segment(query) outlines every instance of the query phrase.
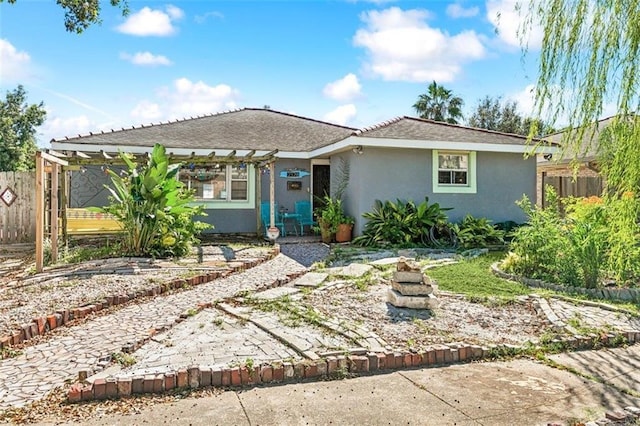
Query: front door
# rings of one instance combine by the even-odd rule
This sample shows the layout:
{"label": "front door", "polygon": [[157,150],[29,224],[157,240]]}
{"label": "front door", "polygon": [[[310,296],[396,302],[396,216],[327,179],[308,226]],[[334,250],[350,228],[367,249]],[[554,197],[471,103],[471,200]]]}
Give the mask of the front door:
{"label": "front door", "polygon": [[323,197],[330,194],[330,165],[326,164],[312,164],[312,194],[313,212],[318,208],[323,207]]}

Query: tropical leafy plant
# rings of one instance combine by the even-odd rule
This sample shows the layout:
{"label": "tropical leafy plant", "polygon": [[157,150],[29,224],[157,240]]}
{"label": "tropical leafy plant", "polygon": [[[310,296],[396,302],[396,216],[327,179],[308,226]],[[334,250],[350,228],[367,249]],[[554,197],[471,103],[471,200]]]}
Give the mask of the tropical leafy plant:
{"label": "tropical leafy plant", "polygon": [[354,239],[354,244],[366,246],[397,245],[405,246],[412,245],[429,245],[431,241],[430,231],[434,226],[446,223],[447,219],[445,212],[451,208],[443,208],[437,203],[430,204],[427,196],[424,201],[416,205],[413,200],[403,201],[399,199],[395,202],[376,200],[373,210],[362,215],[367,220],[362,235]]}
{"label": "tropical leafy plant", "polygon": [[145,255],[160,256],[182,256],[188,253],[191,244],[198,242],[197,234],[211,225],[192,220],[195,215],[205,215],[202,206],[189,206],[193,199],[193,193],[185,189],[184,184],[175,178],[181,164],[170,164],[164,147],[156,143],[145,165],[138,165],[129,154],[120,152],[120,157],[127,167],[121,175],[110,169],[108,171],[113,187],[105,186],[111,193],[111,204],[101,208],[93,208],[91,210],[113,214],[124,226],[123,240],[124,249],[129,255],[141,256]]}
{"label": "tropical leafy plant", "polygon": [[453,224],[452,228],[456,235],[458,245],[465,249],[474,248],[479,248],[486,247],[490,245],[504,244],[504,231],[499,230],[486,218],[476,218],[471,215],[466,215],[462,221],[458,224]]}

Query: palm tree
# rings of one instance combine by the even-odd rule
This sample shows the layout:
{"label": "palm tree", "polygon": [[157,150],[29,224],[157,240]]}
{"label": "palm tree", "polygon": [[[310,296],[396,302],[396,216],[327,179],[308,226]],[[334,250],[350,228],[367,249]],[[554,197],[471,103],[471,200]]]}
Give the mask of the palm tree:
{"label": "palm tree", "polygon": [[417,101],[413,106],[420,118],[428,119],[456,124],[458,124],[458,120],[463,118],[462,109],[464,102],[460,97],[453,96],[451,90],[447,89],[433,81],[428,87],[427,93],[420,94]]}

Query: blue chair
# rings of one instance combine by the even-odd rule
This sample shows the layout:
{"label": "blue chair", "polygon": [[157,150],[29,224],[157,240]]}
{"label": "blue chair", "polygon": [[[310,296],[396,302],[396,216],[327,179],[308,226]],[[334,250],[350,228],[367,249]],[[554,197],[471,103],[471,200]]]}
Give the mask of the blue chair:
{"label": "blue chair", "polygon": [[304,235],[304,226],[306,225],[310,227],[316,226],[317,224],[313,219],[312,209],[310,201],[295,201],[295,212],[298,216],[297,220],[300,226],[301,234]]}
{"label": "blue chair", "polygon": [[[261,202],[261,219],[265,234],[266,235],[267,230],[270,226],[270,202]],[[277,205],[275,205],[275,209],[274,226],[280,229],[281,236],[285,237],[286,235],[284,223],[278,211]]]}

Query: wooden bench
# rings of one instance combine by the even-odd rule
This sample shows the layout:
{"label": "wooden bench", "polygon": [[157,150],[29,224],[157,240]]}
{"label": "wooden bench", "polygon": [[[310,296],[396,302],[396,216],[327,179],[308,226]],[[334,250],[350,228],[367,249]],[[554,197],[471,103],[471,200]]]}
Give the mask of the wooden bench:
{"label": "wooden bench", "polygon": [[[123,231],[122,224],[118,221],[110,214],[94,212],[81,208],[67,208],[67,235],[94,235],[118,233]],[[62,233],[62,220],[60,219],[59,227]]]}

